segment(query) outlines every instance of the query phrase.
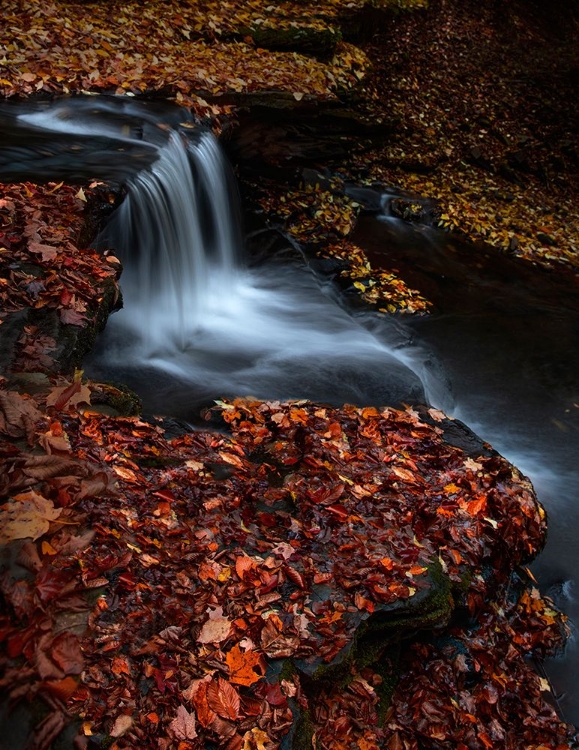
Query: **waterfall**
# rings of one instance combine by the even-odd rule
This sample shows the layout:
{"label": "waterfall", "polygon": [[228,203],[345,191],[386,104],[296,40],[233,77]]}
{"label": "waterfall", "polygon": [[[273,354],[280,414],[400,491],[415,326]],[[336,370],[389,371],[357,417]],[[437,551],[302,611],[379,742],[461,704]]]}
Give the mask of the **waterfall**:
{"label": "waterfall", "polygon": [[[344,306],[334,286],[315,275],[303,260],[283,263],[273,253],[258,266],[248,267],[244,264],[237,195],[232,172],[214,136],[194,126],[190,114],[176,107],[169,109],[120,97],[81,97],[51,104],[23,113],[19,120],[47,145],[42,151],[50,156],[45,166],[67,174],[91,174],[123,184],[127,195],[96,243],[113,249],[123,262],[122,288],[125,308],[111,317],[93,355],[84,363],[87,374],[95,378],[124,382],[140,393],[146,410],[192,419],[199,405],[221,396],[253,396],[261,398],[305,398],[324,402],[387,405],[422,402],[441,381],[398,322],[366,313],[353,314]],[[76,147],[62,160],[60,139]]]}
{"label": "waterfall", "polygon": [[211,290],[218,284],[229,290],[235,285],[234,271],[240,264],[241,236],[238,219],[239,214],[231,171],[213,135],[201,132],[194,141],[188,143],[175,131],[159,151],[158,159],[151,167],[129,180],[125,199],[109,225],[99,238],[98,244],[118,248],[126,268],[123,278],[123,290],[126,303],[131,309],[130,325],[136,335],[141,337],[143,349],[149,356],[163,351],[169,346],[185,350],[199,327],[204,311],[209,308]]}

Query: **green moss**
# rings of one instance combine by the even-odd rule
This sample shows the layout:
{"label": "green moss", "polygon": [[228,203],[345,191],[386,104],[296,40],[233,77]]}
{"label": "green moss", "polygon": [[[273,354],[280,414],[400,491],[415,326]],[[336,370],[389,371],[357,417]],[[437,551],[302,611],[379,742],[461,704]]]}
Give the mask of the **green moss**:
{"label": "green moss", "polygon": [[374,670],[382,677],[382,682],[375,688],[380,700],[378,708],[378,719],[379,725],[383,725],[389,707],[395,690],[398,684],[400,675],[399,668],[401,649],[400,644],[396,644],[388,649],[374,665]]}
{"label": "green moss", "polygon": [[409,639],[420,631],[441,627],[449,622],[454,606],[450,581],[437,558],[427,567],[430,585],[418,592],[408,599],[401,599],[376,611],[372,616],[360,623],[350,644],[346,646],[331,664],[319,663],[313,668],[298,661],[295,665],[301,673],[307,676],[315,683],[344,686],[350,677],[353,668],[358,670],[377,663],[387,648]]}
{"label": "green moss", "polygon": [[118,415],[125,416],[137,416],[141,413],[142,405],[141,401],[137,394],[124,384],[118,383],[99,383],[92,386],[92,403],[97,406],[105,406],[115,411]]}
{"label": "green moss", "polygon": [[307,711],[300,711],[297,719],[295,723],[291,745],[292,750],[307,750],[313,747],[314,725],[310,713]]}
{"label": "green moss", "polygon": [[265,49],[285,51],[295,51],[319,57],[329,57],[343,37],[339,29],[331,27],[318,28],[313,26],[301,26],[280,28],[263,24],[242,28],[240,32],[242,36],[251,36],[257,46]]}

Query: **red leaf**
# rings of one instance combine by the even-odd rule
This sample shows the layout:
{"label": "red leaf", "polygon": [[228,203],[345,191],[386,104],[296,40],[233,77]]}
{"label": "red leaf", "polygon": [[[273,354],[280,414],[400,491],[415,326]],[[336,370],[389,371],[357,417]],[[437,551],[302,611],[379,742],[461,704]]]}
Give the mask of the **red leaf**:
{"label": "red leaf", "polygon": [[202,681],[193,697],[193,702],[195,707],[198,721],[205,728],[209,727],[216,718],[216,713],[209,707],[207,695],[208,691],[209,683]]}
{"label": "red leaf", "polygon": [[51,656],[54,662],[67,674],[80,674],[84,666],[84,660],[80,645],[79,638],[74,634],[70,632],[64,632],[57,636],[53,642],[51,649]]}

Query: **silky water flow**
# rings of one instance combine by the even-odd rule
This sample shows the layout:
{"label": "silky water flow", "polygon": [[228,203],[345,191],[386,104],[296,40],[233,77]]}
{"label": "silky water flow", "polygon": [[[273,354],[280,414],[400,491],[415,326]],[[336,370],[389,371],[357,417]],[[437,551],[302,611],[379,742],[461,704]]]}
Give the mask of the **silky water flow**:
{"label": "silky water flow", "polygon": [[[96,244],[113,249],[123,262],[122,289],[125,307],[112,317],[84,369],[91,377],[127,383],[141,396],[146,412],[194,420],[200,406],[220,397],[249,396],[274,399],[310,399],[339,404],[345,403],[397,405],[425,401],[424,383],[437,383],[435,372],[398,323],[362,314],[354,315],[342,306],[336,291],[310,270],[305,262],[284,263],[275,255],[251,267],[245,263],[237,191],[231,169],[212,133],[171,130],[159,143],[153,142],[157,157],[150,166],[127,179],[126,196]],[[44,126],[62,127],[62,118],[47,119],[44,113]],[[67,119],[65,127],[71,132],[77,125]]]}

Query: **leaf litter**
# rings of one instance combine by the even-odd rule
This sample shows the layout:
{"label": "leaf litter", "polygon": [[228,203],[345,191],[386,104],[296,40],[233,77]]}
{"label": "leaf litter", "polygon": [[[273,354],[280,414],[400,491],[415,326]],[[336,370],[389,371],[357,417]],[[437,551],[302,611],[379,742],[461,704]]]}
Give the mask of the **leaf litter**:
{"label": "leaf litter", "polygon": [[[31,451],[43,458],[42,433],[58,417],[71,449],[58,465],[61,470],[40,475],[26,491],[44,497],[59,512],[21,558],[31,575],[18,581],[5,574],[1,586],[9,608],[2,618],[4,687],[12,701],[36,695],[50,699],[55,730],[67,716],[81,718],[80,739],[110,735],[114,747],[203,748],[211,741],[231,748],[278,747],[305,711],[311,716],[311,741],[325,747],[482,747],[502,736],[506,747],[569,747],[570,729],[557,718],[543,683],[527,662],[561,647],[566,631],[565,618],[538,592],[521,567],[544,542],[545,516],[528,481],[495,452],[470,457],[444,440],[449,421],[440,413],[352,407],[336,408],[302,402],[221,401],[207,416],[225,426],[229,432],[197,431],[166,439],[161,421],[153,425],[137,417],[111,418],[74,403],[63,414],[35,395],[39,417],[33,445],[24,450],[5,434],[2,462],[9,496]],[[56,629],[60,611],[80,611],[86,624],[81,633]],[[234,468],[222,479],[209,468],[225,462]],[[364,632],[374,632],[370,657],[361,646]],[[442,587],[436,607],[432,603],[437,580]],[[86,481],[113,473],[111,481]],[[98,595],[93,605],[86,596],[92,589]]]}

